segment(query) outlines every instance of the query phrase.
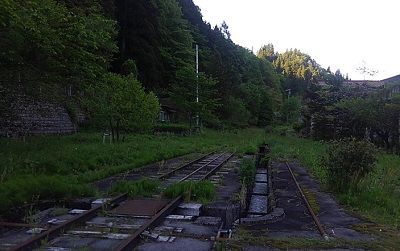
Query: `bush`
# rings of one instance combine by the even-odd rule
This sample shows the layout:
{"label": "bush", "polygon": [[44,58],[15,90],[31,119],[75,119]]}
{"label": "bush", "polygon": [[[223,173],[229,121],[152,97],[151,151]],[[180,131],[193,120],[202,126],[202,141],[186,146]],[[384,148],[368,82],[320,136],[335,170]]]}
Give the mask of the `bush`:
{"label": "bush", "polygon": [[377,151],[374,145],[366,141],[360,141],[353,138],[349,139],[343,139],[336,141],[331,141],[327,149],[327,154],[322,159],[322,164],[327,170],[328,177],[327,178],[328,184],[331,189],[338,191],[345,191],[351,188],[355,188],[361,179],[374,169],[377,158]]}

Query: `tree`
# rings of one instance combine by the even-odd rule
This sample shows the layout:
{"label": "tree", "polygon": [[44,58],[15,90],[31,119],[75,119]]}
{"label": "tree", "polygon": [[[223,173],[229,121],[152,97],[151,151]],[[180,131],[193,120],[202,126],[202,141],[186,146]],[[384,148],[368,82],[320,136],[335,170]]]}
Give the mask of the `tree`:
{"label": "tree", "polygon": [[138,132],[149,131],[153,126],[159,112],[159,105],[157,97],[152,93],[146,93],[140,82],[131,75],[124,77],[113,73],[105,74],[102,83],[90,87],[88,97],[84,98],[91,115],[92,119],[102,126],[107,125],[112,135],[113,140],[119,140],[120,136],[120,129]]}
{"label": "tree", "polygon": [[[177,72],[177,76],[178,80],[171,88],[170,95],[175,104],[181,109],[188,114],[188,116],[192,119],[194,116],[199,115],[201,119],[207,120],[211,120],[215,119],[215,112],[218,105],[218,100],[216,97],[216,92],[215,87],[217,83],[215,80],[209,77],[202,73],[199,74],[197,79],[194,67],[186,67],[181,69]],[[198,84],[199,96],[199,102],[196,102],[196,92],[197,86]]]}
{"label": "tree", "polygon": [[71,87],[76,91],[84,90],[86,85],[95,81],[106,72],[112,57],[117,48],[114,39],[116,34],[115,27],[115,22],[103,16],[101,6],[95,1],[91,1],[89,6],[79,8],[71,5],[65,5],[54,0],[0,0],[1,31],[0,40],[0,46],[4,52],[0,54],[0,75],[4,85],[10,92],[18,89],[18,93],[26,93],[30,95],[40,95],[45,98],[56,97],[63,97],[65,89]]}
{"label": "tree", "polygon": [[221,28],[220,29],[225,38],[229,40],[231,39],[231,34],[229,30],[229,27],[225,21],[223,21],[221,25]]}
{"label": "tree", "polygon": [[264,45],[258,50],[257,55],[259,58],[263,58],[267,60],[272,63],[277,57],[275,53],[274,47],[272,43],[268,43],[270,44]]}

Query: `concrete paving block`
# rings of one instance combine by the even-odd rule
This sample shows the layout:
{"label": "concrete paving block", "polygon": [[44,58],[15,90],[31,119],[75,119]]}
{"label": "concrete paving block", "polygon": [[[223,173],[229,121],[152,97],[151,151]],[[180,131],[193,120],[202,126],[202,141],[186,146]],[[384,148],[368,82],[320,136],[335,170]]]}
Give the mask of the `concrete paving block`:
{"label": "concrete paving block", "polygon": [[194,216],[199,216],[201,212],[202,204],[196,203],[181,203],[178,207],[177,214],[183,215]]}

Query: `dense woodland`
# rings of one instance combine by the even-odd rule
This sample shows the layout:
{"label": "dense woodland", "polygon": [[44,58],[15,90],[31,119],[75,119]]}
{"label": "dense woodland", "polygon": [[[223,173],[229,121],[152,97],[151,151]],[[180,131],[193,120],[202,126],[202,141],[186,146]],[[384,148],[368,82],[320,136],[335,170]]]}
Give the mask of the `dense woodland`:
{"label": "dense woodland", "polygon": [[[189,124],[199,113],[203,126],[215,128],[256,126],[267,127],[283,124],[293,128],[303,136],[311,136],[318,139],[334,139],[351,136],[369,139],[386,148],[396,150],[399,144],[399,119],[400,103],[396,97],[388,96],[378,92],[372,95],[357,92],[342,84],[346,79],[339,70],[333,73],[329,68],[325,69],[309,56],[296,49],[291,49],[281,53],[275,52],[272,44],[266,44],[255,53],[234,43],[226,23],[213,27],[203,19],[200,9],[190,0],[82,0],[0,0],[0,81],[1,109],[3,113],[12,113],[11,103],[17,95],[25,95],[66,106],[72,117],[79,111],[87,116],[89,127],[108,127],[117,139],[121,130],[138,132],[152,130],[160,109],[159,100],[167,100],[179,108],[179,122]],[[200,75],[195,72],[195,44],[199,46]],[[199,103],[195,102],[197,84],[199,88]]]}

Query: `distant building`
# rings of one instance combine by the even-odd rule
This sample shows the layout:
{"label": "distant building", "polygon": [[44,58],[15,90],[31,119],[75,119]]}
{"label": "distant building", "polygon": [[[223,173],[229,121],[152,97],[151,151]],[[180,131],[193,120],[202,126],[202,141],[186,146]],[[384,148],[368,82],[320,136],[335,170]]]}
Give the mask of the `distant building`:
{"label": "distant building", "polygon": [[173,103],[168,100],[170,99],[160,99],[160,106],[159,121],[163,123],[173,123],[177,122],[177,116],[178,110]]}

